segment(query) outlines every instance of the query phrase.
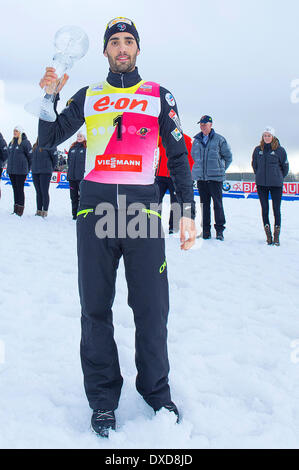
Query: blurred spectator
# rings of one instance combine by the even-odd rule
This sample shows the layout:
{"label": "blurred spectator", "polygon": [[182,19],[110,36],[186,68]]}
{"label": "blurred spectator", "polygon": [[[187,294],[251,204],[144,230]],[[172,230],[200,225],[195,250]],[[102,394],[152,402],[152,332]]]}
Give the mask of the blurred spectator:
{"label": "blurred spectator", "polygon": [[35,187],[36,193],[36,198],[37,210],[35,215],[45,217],[48,215],[48,210],[50,198],[49,195],[49,189],[52,173],[57,164],[57,148],[42,148],[38,146],[38,139],[33,147],[32,169],[32,173],[33,181]]}
{"label": "blurred spectator", "polygon": [[[161,204],[163,200],[165,194],[168,189],[170,196],[170,201],[171,205],[178,202],[176,197],[174,185],[172,179],[171,179],[169,170],[167,166],[167,158],[165,150],[163,146],[161,137],[159,137],[159,141],[158,145],[159,149],[159,161],[158,166],[156,170],[156,175],[155,182],[159,187],[159,204]],[[170,207],[169,228],[169,234],[176,233],[179,231],[179,218],[175,217],[175,213]],[[187,134],[183,134],[187,149],[188,153],[188,159],[191,171],[193,165],[193,161],[191,156],[192,140]]]}
{"label": "blurred spectator", "polygon": [[26,178],[31,168],[32,156],[32,149],[31,144],[20,126],[15,126],[13,133],[13,138],[8,147],[8,154],[7,173],[8,173],[12,184],[14,196],[14,207],[13,212],[19,216],[22,216],[24,211],[25,198],[24,187]]}
{"label": "blurred spectator", "polygon": [[70,191],[70,195],[72,207],[72,211],[73,219],[76,220],[77,216],[78,209],[80,196],[80,183],[84,177],[85,170],[86,152],[86,138],[84,134],[78,131],[77,139],[71,146],[68,153],[68,162],[67,180],[69,181]]}
{"label": "blurred spectator", "polygon": [[[8,151],[6,142],[1,133],[0,134],[0,182],[1,184],[1,179],[2,171],[6,162],[8,158]],[[0,199],[1,197],[1,187],[0,189]]]}
{"label": "blurred spectator", "polygon": [[198,190],[200,195],[200,201],[202,205],[203,227],[203,239],[211,239],[211,199],[213,199],[216,236],[217,240],[224,240],[223,232],[225,229],[225,217],[222,196],[223,181],[225,180],[225,173],[232,161],[232,154],[229,146],[225,138],[212,129],[212,117],[205,115],[199,120],[201,131],[195,137],[193,143],[191,152],[194,162],[192,173],[193,180],[197,181]]}
{"label": "blurred spectator", "polygon": [[[254,149],[252,160],[252,165],[256,179],[257,190],[261,204],[263,223],[268,245],[280,246],[280,239],[279,241],[281,222],[281,214],[280,209],[283,190],[283,185],[284,177],[288,174],[289,166],[286,152],[284,148],[280,146],[279,140],[275,136],[275,132],[273,128],[267,127],[263,133],[260,145]],[[272,203],[274,215],[274,237],[272,238],[271,226],[269,219],[269,194],[271,194]]]}

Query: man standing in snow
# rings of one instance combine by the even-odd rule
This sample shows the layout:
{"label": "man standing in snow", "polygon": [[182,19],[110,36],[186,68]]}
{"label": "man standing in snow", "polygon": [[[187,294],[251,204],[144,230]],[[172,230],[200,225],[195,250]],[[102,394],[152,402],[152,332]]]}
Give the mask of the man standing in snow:
{"label": "man standing in snow", "polygon": [[[127,234],[100,238],[97,229],[102,214],[99,205],[109,203],[108,217],[118,223],[120,213],[125,212],[125,224],[127,228],[132,216],[128,215],[127,209],[131,203],[142,203],[146,208],[141,210],[142,222],[149,229],[149,221],[154,217],[162,227],[158,212],[149,209],[151,203],[158,203],[158,190],[154,182],[155,158],[159,133],[167,153],[169,170],[175,185],[177,197],[182,206],[181,231],[181,249],[188,250],[194,244],[196,233],[194,220],[195,210],[191,177],[183,135],[169,115],[171,109],[177,114],[176,102],[171,93],[156,83],[142,80],[135,64],[140,51],[139,35],[133,21],[120,17],[109,22],[104,35],[104,54],[108,59],[110,69],[106,80],[80,89],[68,102],[67,106],[53,123],[39,121],[39,138],[42,145],[58,145],[75,133],[85,122],[87,131],[86,175],[80,186],[80,204],[77,222],[79,287],[82,314],[81,358],[85,389],[90,406],[93,411],[91,423],[94,431],[100,436],[108,437],[109,429],[115,429],[115,410],[118,406],[123,380],[120,371],[117,349],[113,335],[112,306],[115,294],[116,273],[119,261],[123,255],[128,287],[128,303],[133,310],[136,329],[136,365],[137,369],[136,388],[155,412],[164,407],[179,417],[177,408],[171,399],[168,381],[169,368],[167,348],[168,286],[164,239],[162,235],[152,238],[148,230],[145,237],[132,238]],[[51,92],[58,79],[53,68],[48,68],[39,85]],[[59,92],[69,78],[65,74]]]}
{"label": "man standing in snow", "polygon": [[202,205],[203,217],[203,239],[211,239],[211,198],[213,199],[216,236],[218,240],[224,241],[223,232],[225,228],[225,218],[222,197],[222,188],[225,177],[225,173],[232,161],[232,154],[229,145],[224,137],[216,133],[212,127],[213,120],[210,116],[204,115],[199,121],[201,132],[194,137],[191,153],[194,163],[192,170],[192,174],[193,180],[197,181],[198,190],[200,195],[200,201]]}

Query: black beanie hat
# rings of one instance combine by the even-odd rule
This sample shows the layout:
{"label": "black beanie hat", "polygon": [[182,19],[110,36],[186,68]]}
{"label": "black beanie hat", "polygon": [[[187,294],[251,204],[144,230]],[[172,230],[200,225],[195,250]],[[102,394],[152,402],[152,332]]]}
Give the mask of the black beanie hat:
{"label": "black beanie hat", "polygon": [[107,25],[104,36],[104,45],[103,52],[105,52],[109,39],[112,35],[121,32],[126,32],[131,33],[134,37],[136,41],[139,51],[140,49],[140,39],[136,28],[134,23],[130,19],[123,17],[117,17],[109,22]]}

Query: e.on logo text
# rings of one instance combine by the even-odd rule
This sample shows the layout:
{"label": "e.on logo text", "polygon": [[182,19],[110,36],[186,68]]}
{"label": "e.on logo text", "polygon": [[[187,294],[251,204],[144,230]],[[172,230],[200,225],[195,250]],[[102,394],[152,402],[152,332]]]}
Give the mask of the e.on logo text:
{"label": "e.on logo text", "polygon": [[[93,106],[94,110],[98,112],[104,112],[108,110],[111,112],[129,110],[127,111],[145,112],[147,108],[148,104],[148,99],[137,99],[133,97],[131,98],[123,96],[118,98],[114,96],[112,94],[112,100],[110,96],[106,95],[99,99]],[[113,98],[115,97],[115,101]]]}

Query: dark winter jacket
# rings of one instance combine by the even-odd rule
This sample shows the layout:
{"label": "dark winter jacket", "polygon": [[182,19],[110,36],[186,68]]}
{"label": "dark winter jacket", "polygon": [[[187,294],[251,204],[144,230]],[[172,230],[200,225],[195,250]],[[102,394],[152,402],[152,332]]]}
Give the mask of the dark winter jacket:
{"label": "dark winter jacket", "polygon": [[193,180],[201,180],[208,181],[206,180],[218,181],[220,182],[225,180],[225,173],[232,161],[232,154],[229,146],[225,138],[219,134],[215,133],[214,129],[212,129],[209,135],[208,143],[204,144],[203,139],[203,133],[201,132],[194,137],[191,153],[194,163],[192,170],[192,174]]}
{"label": "dark winter jacket", "polygon": [[86,148],[83,143],[77,142],[69,149],[68,155],[68,165],[67,180],[74,180],[81,181],[84,177],[85,168],[86,152]]}
{"label": "dark winter jacket", "polygon": [[7,174],[20,174],[27,175],[31,169],[32,155],[32,149],[31,144],[27,138],[25,132],[22,135],[22,140],[20,144],[18,144],[18,139],[15,137],[8,147],[8,153]]}
{"label": "dark winter jacket", "polygon": [[5,163],[8,158],[8,151],[6,142],[1,133],[0,134],[0,168],[3,168]]}
{"label": "dark winter jacket", "polygon": [[32,153],[32,173],[37,174],[51,174],[56,166],[58,161],[58,156],[56,148],[44,148],[37,146]]}
{"label": "dark winter jacket", "polygon": [[252,166],[255,174],[256,180],[256,184],[262,186],[282,186],[284,178],[288,173],[289,169],[289,166],[285,149],[279,145],[277,149],[273,151],[271,144],[264,144],[264,150],[262,150],[261,146],[255,147],[252,158]]}
{"label": "dark winter jacket", "polygon": [[[187,151],[184,139],[178,130],[175,122],[170,116],[171,109],[178,116],[177,108],[174,98],[171,104],[168,98],[169,91],[160,86],[160,98],[161,110],[158,118],[159,126],[159,133],[168,158],[168,166],[176,191],[177,198],[180,203],[185,203],[195,218],[195,206],[191,174],[187,156]],[[125,195],[127,204],[138,202],[145,204],[158,202],[159,192],[155,184],[147,185],[108,184],[96,183],[83,180],[80,188],[81,200],[91,207],[95,206],[103,200],[118,207],[118,196]],[[39,141],[41,145],[50,146],[58,145],[72,136],[85,122],[84,108],[86,93],[88,87],[84,87],[73,96],[66,107],[53,123],[39,120]],[[136,85],[142,80],[136,67],[131,73],[114,73],[110,71],[106,80],[111,86],[119,88],[128,88]]]}

